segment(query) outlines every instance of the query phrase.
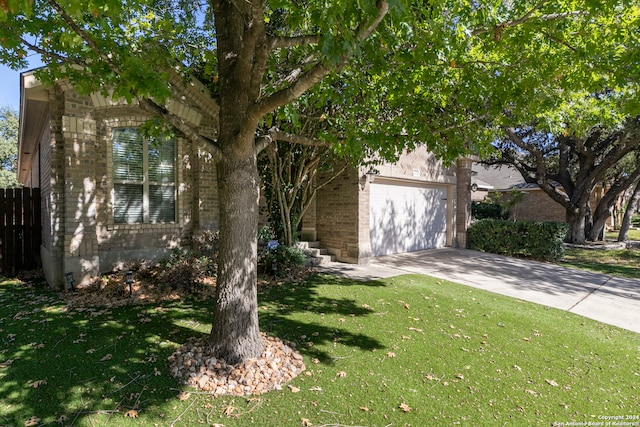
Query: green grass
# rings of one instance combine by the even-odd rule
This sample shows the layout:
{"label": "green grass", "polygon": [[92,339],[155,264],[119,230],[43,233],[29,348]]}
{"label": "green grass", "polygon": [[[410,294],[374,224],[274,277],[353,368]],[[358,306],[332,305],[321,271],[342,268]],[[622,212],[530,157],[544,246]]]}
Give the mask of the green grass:
{"label": "green grass", "polygon": [[[628,236],[629,240],[638,241],[640,241],[640,229],[634,228],[635,229],[630,229],[629,232]],[[608,239],[613,240],[617,240],[619,234],[618,231],[613,231],[611,232],[606,232],[605,234],[605,238]]]}
{"label": "green grass", "polygon": [[[259,311],[262,331],[297,343],[308,369],[290,384],[301,391],[289,388],[247,398],[216,398],[194,392],[186,401],[176,398],[183,387],[167,373],[167,357],[188,338],[209,332],[210,303],[195,300],[109,309],[67,310],[54,294],[40,286],[27,286],[7,280],[0,285],[0,363],[14,361],[0,370],[0,425],[22,426],[33,417],[40,419],[32,425],[75,426],[186,426],[219,424],[226,426],[424,426],[429,425],[508,426],[541,425],[573,421],[598,421],[598,415],[640,416],[640,335],[567,313],[424,276],[406,276],[366,283],[317,275],[304,284],[275,286],[261,289]],[[138,418],[124,417],[129,409],[138,407]],[[39,380],[47,381],[37,387],[29,386]]]}
{"label": "green grass", "polygon": [[635,249],[597,250],[566,248],[564,257],[559,263],[564,266],[624,277],[640,279],[640,249]]}

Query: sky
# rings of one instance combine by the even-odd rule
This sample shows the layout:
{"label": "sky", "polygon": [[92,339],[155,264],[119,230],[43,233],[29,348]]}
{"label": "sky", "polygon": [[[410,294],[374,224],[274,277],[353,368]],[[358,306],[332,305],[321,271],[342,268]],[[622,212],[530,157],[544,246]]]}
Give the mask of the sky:
{"label": "sky", "polygon": [[0,107],[8,106],[18,111],[20,103],[20,72],[27,71],[42,65],[39,57],[34,56],[32,60],[30,60],[30,66],[20,71],[15,71],[9,68],[4,65],[0,64]]}

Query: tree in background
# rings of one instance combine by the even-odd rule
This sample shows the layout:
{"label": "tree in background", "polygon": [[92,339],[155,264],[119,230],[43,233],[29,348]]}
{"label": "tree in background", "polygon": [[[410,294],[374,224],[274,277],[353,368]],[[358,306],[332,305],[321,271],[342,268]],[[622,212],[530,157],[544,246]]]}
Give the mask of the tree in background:
{"label": "tree in background", "polygon": [[[637,166],[637,161],[632,161],[635,167],[624,169],[623,165],[630,155],[635,160],[640,149],[640,123],[637,118],[631,118],[612,129],[604,129],[600,126],[592,128],[584,137],[567,134],[555,135],[539,130],[534,126],[519,129],[507,128],[505,137],[495,144],[500,155],[484,162],[488,164],[508,164],[515,167],[527,183],[537,184],[552,199],[564,207],[569,228],[568,242],[581,244],[588,240],[597,240],[610,213],[610,209],[619,194],[629,188],[640,176],[640,170]],[[606,182],[606,192],[593,211],[590,203],[590,198],[596,186]]]}
{"label": "tree in background", "polygon": [[[219,271],[208,350],[232,364],[260,354],[263,345],[258,329],[256,267],[259,174],[257,155],[276,140],[273,126],[265,126],[268,116],[315,89],[336,104],[335,129],[313,138],[331,143],[336,154],[356,159],[377,157],[391,159],[421,143],[448,162],[460,155],[487,152],[498,128],[532,121],[541,108],[551,112],[565,93],[578,89],[593,92],[637,80],[635,34],[640,19],[636,5],[620,0],[593,2],[557,1],[477,2],[406,0],[335,0],[298,2],[293,0],[211,0],[206,3],[159,0],[106,1],[48,0],[35,2],[15,0],[0,9],[0,61],[15,67],[23,66],[29,51],[39,53],[48,67],[37,76],[49,85],[64,78],[81,93],[100,92],[134,102],[193,143],[207,146],[216,160],[220,201]],[[204,135],[171,113],[165,106],[167,99],[193,96],[186,88],[195,75],[206,83],[213,98],[201,98],[203,118],[215,126],[215,136]],[[340,85],[321,83],[339,75]],[[620,102],[632,109],[638,105],[622,98]]]}
{"label": "tree in background", "polygon": [[13,188],[21,186],[17,180],[17,162],[18,154],[17,150],[19,121],[17,112],[8,106],[0,107],[0,188]]}

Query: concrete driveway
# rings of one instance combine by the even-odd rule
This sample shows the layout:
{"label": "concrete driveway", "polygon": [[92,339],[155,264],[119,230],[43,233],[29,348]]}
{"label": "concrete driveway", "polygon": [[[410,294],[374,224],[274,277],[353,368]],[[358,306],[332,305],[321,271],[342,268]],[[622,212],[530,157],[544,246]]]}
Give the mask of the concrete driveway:
{"label": "concrete driveway", "polygon": [[338,263],[319,266],[318,270],[363,280],[371,280],[410,273],[423,274],[564,310],[635,332],[640,334],[640,280],[622,278],[567,268],[551,264],[513,258],[464,249],[444,248],[374,258],[372,262],[366,266]]}

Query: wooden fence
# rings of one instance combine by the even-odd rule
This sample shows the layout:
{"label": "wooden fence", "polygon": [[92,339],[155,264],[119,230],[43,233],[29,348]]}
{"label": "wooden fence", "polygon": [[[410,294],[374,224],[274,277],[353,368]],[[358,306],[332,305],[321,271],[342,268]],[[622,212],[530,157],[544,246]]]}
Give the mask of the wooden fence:
{"label": "wooden fence", "polygon": [[41,215],[40,188],[18,188],[16,189],[0,189],[0,273],[6,276],[15,274],[17,271],[33,269],[39,266],[41,235]]}

